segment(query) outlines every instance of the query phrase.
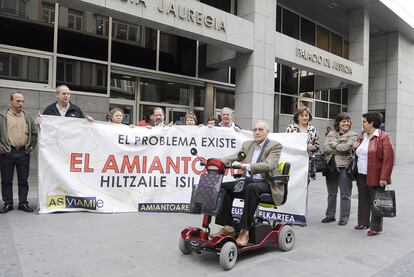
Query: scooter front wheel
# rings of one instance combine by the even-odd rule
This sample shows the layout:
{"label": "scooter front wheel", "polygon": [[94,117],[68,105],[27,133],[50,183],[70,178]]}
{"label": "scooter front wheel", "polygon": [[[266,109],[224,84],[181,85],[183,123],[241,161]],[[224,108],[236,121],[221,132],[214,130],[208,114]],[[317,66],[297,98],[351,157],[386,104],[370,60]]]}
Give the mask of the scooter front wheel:
{"label": "scooter front wheel", "polygon": [[234,267],[237,260],[238,253],[236,244],[231,241],[229,241],[225,243],[221,249],[220,254],[220,264],[224,270],[229,270]]}
{"label": "scooter front wheel", "polygon": [[182,254],[186,255],[191,253],[191,249],[188,246],[185,240],[180,236],[179,241],[179,248],[182,253]]}

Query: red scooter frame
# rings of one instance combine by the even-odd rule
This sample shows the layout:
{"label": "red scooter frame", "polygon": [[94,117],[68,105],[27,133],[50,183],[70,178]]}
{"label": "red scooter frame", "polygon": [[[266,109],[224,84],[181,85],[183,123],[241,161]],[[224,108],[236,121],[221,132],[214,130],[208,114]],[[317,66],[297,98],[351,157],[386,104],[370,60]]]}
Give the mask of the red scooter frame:
{"label": "red scooter frame", "polygon": [[[294,247],[295,241],[295,232],[290,224],[275,221],[272,225],[270,222],[264,223],[266,221],[256,218],[259,221],[252,227],[249,233],[249,244],[243,247],[237,245],[233,236],[224,236],[220,235],[209,238],[210,232],[210,226],[212,215],[208,214],[203,214],[202,228],[196,227],[188,227],[181,231],[181,235],[179,239],[179,249],[184,254],[189,254],[192,252],[200,253],[204,251],[213,252],[219,254],[220,259],[220,263],[224,270],[228,270],[234,267],[237,260],[238,254],[249,251],[263,248],[267,246],[277,246],[283,251],[289,251]],[[279,175],[278,179],[288,178],[288,175]]]}

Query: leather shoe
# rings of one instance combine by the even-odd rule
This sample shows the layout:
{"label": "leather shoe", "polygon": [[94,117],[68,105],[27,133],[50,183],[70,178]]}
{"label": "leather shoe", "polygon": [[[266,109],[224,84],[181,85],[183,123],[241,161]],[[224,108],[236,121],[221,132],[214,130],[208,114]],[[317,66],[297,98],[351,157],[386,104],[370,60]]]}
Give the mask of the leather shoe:
{"label": "leather shoe", "polygon": [[353,227],[355,228],[353,229],[358,230],[367,229],[370,227],[368,226],[359,224]]}
{"label": "leather shoe", "polygon": [[343,226],[345,226],[346,225],[348,221],[346,220],[340,220],[338,223],[338,225]]}
{"label": "leather shoe", "polygon": [[222,228],[216,233],[209,234],[209,235],[211,238],[217,236],[232,236],[234,239],[236,235],[236,233],[233,227],[229,226],[225,226]]}
{"label": "leather shoe", "polygon": [[3,205],[5,206],[0,209],[0,214],[2,214],[6,213],[11,210],[13,210],[13,205],[11,204],[6,204],[8,205]]}
{"label": "leather shoe", "polygon": [[380,233],[377,231],[376,231],[369,229],[367,233],[367,236],[374,236]]}
{"label": "leather shoe", "polygon": [[247,246],[247,245],[249,241],[249,232],[246,230],[242,230],[236,240],[236,244],[240,247],[242,247]]}
{"label": "leather shoe", "polygon": [[26,212],[33,212],[33,209],[25,203],[26,204],[19,204],[18,209]]}
{"label": "leather shoe", "polygon": [[334,218],[327,217],[325,218],[320,222],[324,223],[328,223],[336,221],[336,219]]}

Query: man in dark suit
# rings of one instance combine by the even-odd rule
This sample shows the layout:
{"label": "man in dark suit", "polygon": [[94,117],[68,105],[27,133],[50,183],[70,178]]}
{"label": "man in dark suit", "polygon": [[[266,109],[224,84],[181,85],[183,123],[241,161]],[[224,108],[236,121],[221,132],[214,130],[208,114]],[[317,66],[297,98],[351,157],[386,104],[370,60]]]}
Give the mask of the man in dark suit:
{"label": "man in dark suit", "polygon": [[[243,143],[241,150],[223,159],[224,164],[232,163],[234,165],[239,165],[245,170],[252,181],[246,187],[245,191],[241,193],[234,191],[235,182],[222,183],[222,187],[225,191],[225,194],[221,211],[216,218],[216,224],[224,226],[219,232],[213,235],[235,235],[235,230],[232,225],[233,221],[231,210],[234,198],[244,198],[244,203],[243,212],[240,223],[241,230],[236,242],[240,246],[246,246],[249,240],[249,229],[253,223],[254,214],[260,199],[259,196],[263,193],[271,193],[274,201],[276,205],[281,204],[283,200],[284,188],[273,180],[273,176],[280,174],[278,167],[282,146],[279,142],[269,140],[268,135],[270,131],[267,123],[263,121],[256,121],[252,128],[254,140],[250,140]],[[246,153],[246,159],[241,163],[236,161],[240,151]]]}

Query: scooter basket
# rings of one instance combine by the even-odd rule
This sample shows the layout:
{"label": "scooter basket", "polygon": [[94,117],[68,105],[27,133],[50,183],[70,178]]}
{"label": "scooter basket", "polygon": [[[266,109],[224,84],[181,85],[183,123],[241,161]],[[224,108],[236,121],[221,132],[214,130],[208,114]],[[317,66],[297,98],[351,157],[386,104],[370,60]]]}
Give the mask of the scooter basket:
{"label": "scooter basket", "polygon": [[195,213],[204,213],[212,215],[216,215],[220,211],[223,200],[224,194],[224,190],[220,189],[223,177],[223,175],[219,174],[203,174],[200,178],[198,185],[195,189],[193,186],[193,191],[191,200],[190,205],[190,212]]}

